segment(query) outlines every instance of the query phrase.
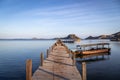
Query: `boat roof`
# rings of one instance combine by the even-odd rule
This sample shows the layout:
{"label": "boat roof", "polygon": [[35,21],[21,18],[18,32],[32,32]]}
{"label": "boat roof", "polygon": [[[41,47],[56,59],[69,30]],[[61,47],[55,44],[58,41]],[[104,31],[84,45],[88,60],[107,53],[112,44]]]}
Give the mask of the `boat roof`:
{"label": "boat roof", "polygon": [[95,44],[87,44],[77,46],[79,45],[76,46],[79,47],[79,46],[82,47],[94,46],[101,45],[109,45],[109,43],[97,43]]}

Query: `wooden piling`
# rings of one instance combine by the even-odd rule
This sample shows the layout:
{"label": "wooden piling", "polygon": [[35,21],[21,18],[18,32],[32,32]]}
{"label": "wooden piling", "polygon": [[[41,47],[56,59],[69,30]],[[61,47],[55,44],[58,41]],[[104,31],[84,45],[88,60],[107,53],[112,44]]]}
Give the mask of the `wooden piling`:
{"label": "wooden piling", "polygon": [[55,46],[52,46],[52,52],[54,47]]}
{"label": "wooden piling", "polygon": [[48,59],[49,50],[47,48],[47,55],[46,55]]}
{"label": "wooden piling", "polygon": [[69,48],[69,58],[71,58],[71,52]]}
{"label": "wooden piling", "polygon": [[76,59],[75,58],[76,54],[74,52],[73,54],[73,64],[75,67],[76,63]]}
{"label": "wooden piling", "polygon": [[41,53],[40,58],[41,62],[40,60],[40,66],[44,66],[43,65],[44,56],[43,53]]}
{"label": "wooden piling", "polygon": [[71,57],[73,61],[73,51],[71,51]]}
{"label": "wooden piling", "polygon": [[32,80],[32,60],[30,59],[29,58],[26,62],[26,80]]}
{"label": "wooden piling", "polygon": [[82,80],[87,80],[87,76],[86,67],[86,63],[84,62],[82,62]]}

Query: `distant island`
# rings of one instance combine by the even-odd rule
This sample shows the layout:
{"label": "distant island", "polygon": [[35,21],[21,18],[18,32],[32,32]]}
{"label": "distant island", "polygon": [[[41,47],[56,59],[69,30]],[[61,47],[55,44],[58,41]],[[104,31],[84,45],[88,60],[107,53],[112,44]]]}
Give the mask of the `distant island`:
{"label": "distant island", "polygon": [[120,41],[120,32],[118,32],[110,35],[103,35],[92,37],[94,36],[90,36],[84,39],[110,39],[112,41]]}
{"label": "distant island", "polygon": [[80,38],[74,34],[69,34],[68,36],[60,38],[53,38],[56,39],[70,39],[76,41],[80,42],[79,41],[82,39]]}
{"label": "distant island", "polygon": [[37,38],[35,37],[27,39],[25,38],[21,38],[9,39],[0,39],[1,40],[51,40],[64,39],[70,39],[76,41],[80,41],[82,39],[80,38],[74,34],[69,34],[68,36],[59,38],[48,38],[50,39],[46,38]]}
{"label": "distant island", "polygon": [[[82,40],[82,39],[74,34],[70,34],[65,37],[53,38],[37,38],[35,37],[27,39],[26,38],[22,38],[8,39],[0,39],[1,40],[51,40],[64,39],[70,39],[75,41],[79,41]],[[120,32],[118,32],[113,34],[107,35],[94,36],[90,36],[86,38],[85,39],[85,40],[90,39],[108,39],[112,41],[120,41]]]}

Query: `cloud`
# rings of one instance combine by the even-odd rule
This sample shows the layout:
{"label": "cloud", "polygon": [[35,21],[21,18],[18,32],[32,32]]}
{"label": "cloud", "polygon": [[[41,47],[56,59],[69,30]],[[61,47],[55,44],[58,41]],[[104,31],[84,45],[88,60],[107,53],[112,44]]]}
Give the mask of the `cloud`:
{"label": "cloud", "polygon": [[103,20],[104,22],[104,18],[106,20],[111,18],[112,20],[112,16],[120,16],[120,14],[118,14],[118,10],[117,8],[119,7],[115,6],[116,7],[112,6],[111,8],[110,4],[108,8],[108,3],[106,7],[106,5],[102,5],[105,7],[103,8],[104,7],[99,7],[100,5],[96,7],[94,6],[93,5],[91,2],[86,2],[88,3],[82,2],[84,3],[78,3],[66,5],[56,6],[49,7],[43,8],[39,8],[26,11],[19,14],[18,16],[21,15],[26,17],[27,20],[27,16],[28,17],[34,20],[35,19],[36,19],[41,22],[42,20],[42,22],[46,20],[46,22],[49,22],[47,23],[54,21],[52,22],[57,23],[61,22],[60,23],[64,21],[65,22],[69,21],[78,22],[84,22],[82,21],[86,22],[99,21]]}
{"label": "cloud", "polygon": [[[41,30],[41,33],[47,34],[47,32],[50,32],[51,35],[55,33],[57,34],[60,33],[65,33],[63,34],[75,32],[76,33],[83,32],[87,34],[89,33],[88,30],[91,31],[95,28],[97,32],[103,31],[101,30],[98,31],[95,27],[106,27],[108,28],[119,24],[120,18],[119,10],[119,6],[114,3],[106,1],[101,1],[97,2],[96,0],[94,0],[90,1],[77,3],[64,4],[58,5],[43,5],[45,6],[38,5],[36,8],[36,5],[31,5],[34,8],[26,8],[30,6],[30,5],[26,5],[24,10],[22,6],[16,5],[12,6],[10,10],[6,13],[7,15],[3,16],[4,20],[2,19],[0,20],[2,23],[1,25],[6,28],[0,28],[4,30],[0,30],[3,31],[7,31],[7,29],[9,34],[11,31],[17,34],[21,34],[23,33],[27,35],[29,35],[25,33],[28,33],[32,35],[35,35],[40,32]],[[7,28],[11,28],[15,30],[10,30]],[[16,10],[17,8],[18,12],[14,10]],[[1,10],[1,12],[3,11],[5,10]],[[16,8],[12,8],[12,7],[14,7]],[[6,18],[6,19],[4,18],[5,16]],[[21,8],[20,10],[18,9]],[[12,13],[10,14],[7,13]],[[35,32],[36,34],[34,34]],[[10,11],[12,12],[9,12]]]}

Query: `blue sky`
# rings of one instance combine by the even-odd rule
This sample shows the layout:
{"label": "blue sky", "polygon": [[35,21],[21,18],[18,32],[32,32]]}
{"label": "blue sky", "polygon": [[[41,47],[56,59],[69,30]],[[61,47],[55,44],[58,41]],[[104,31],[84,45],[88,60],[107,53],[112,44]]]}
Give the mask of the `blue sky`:
{"label": "blue sky", "polygon": [[97,36],[95,35],[110,34],[120,31],[120,0],[0,0],[0,38],[30,38],[34,37],[41,38],[48,38],[65,36],[73,33],[79,36],[80,37],[84,38],[90,35]]}

